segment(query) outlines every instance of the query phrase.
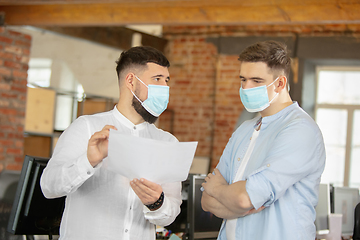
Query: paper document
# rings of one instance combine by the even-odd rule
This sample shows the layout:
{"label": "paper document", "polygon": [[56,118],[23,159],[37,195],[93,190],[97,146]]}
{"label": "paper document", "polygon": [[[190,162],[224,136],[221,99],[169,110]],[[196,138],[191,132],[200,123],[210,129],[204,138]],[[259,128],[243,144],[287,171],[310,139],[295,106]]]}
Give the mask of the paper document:
{"label": "paper document", "polygon": [[109,170],[120,174],[130,179],[131,180],[135,178],[144,178],[148,180],[159,184],[186,180],[193,160],[198,142],[168,142],[122,134],[115,130],[110,129],[109,143],[108,148],[108,157],[104,159],[103,166]]}

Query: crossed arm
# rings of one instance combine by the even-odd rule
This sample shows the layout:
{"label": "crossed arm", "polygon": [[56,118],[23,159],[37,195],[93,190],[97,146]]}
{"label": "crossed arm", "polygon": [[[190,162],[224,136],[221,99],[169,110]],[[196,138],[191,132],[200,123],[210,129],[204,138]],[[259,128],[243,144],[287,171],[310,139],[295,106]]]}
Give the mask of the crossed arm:
{"label": "crossed arm", "polygon": [[232,219],[241,217],[259,212],[265,208],[261,207],[256,210],[253,206],[251,202],[250,198],[246,191],[246,181],[239,181],[232,184],[228,184],[218,169],[214,168],[214,173],[215,174],[211,173],[205,178],[205,182],[201,185],[204,189],[201,202],[203,210],[211,212],[220,218],[228,219]]}

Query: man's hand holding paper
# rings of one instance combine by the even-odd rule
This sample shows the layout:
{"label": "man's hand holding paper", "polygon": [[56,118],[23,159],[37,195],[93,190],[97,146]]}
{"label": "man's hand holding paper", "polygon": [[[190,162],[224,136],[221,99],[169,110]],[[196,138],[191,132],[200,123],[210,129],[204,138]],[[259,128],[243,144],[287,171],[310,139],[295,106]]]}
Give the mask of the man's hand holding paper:
{"label": "man's hand holding paper", "polygon": [[162,192],[162,187],[158,184],[154,183],[143,178],[139,179],[133,179],[130,183],[132,188],[136,194],[145,206],[146,205],[151,204],[158,200],[158,199]]}
{"label": "man's hand holding paper", "polygon": [[104,158],[108,156],[108,143],[109,133],[110,129],[118,130],[114,126],[110,125],[105,125],[102,130],[93,134],[89,140],[88,145],[87,153],[87,157],[91,165],[94,167],[101,162]]}
{"label": "man's hand holding paper", "polygon": [[108,157],[104,160],[103,167],[120,174],[130,179],[139,179],[143,178],[152,182],[159,184],[171,182],[183,181],[187,178],[196,149],[197,145],[197,142],[167,142],[133,136],[123,134],[111,129],[110,132],[108,150]]}

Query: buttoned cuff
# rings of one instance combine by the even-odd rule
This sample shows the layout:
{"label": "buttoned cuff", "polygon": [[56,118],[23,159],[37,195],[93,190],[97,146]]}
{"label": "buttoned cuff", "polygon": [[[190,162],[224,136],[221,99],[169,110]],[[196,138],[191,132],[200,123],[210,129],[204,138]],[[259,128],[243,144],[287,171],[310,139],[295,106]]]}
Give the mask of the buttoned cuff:
{"label": "buttoned cuff", "polygon": [[167,218],[168,214],[167,213],[169,208],[168,203],[166,196],[164,196],[164,200],[162,205],[159,209],[152,211],[144,205],[143,207],[143,211],[146,219],[151,220],[159,220]]}
{"label": "buttoned cuff", "polygon": [[82,176],[92,176],[95,172],[101,165],[100,165],[102,162],[97,165],[94,167],[91,165],[87,157],[87,153],[84,153],[78,160],[78,168],[81,175]]}

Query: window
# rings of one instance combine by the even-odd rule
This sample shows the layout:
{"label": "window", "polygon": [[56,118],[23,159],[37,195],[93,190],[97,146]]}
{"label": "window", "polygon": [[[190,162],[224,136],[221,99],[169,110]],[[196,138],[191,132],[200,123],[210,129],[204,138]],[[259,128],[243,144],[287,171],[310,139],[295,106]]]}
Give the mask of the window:
{"label": "window", "polygon": [[28,83],[41,87],[49,87],[50,85],[51,71],[52,61],[51,59],[41,58],[31,58],[29,62],[28,77]]}
{"label": "window", "polygon": [[49,58],[31,58],[29,62],[28,77],[28,86],[31,87],[49,88],[56,91],[55,114],[54,124],[53,129],[60,131],[64,131],[77,116],[77,102],[81,100],[81,102],[84,95],[84,90],[81,84],[76,79],[72,70],[64,61],[48,59]]}
{"label": "window", "polygon": [[360,89],[360,68],[331,67],[319,67],[317,70],[317,88],[316,95],[315,118],[323,134],[326,151],[326,164],[322,179],[322,183],[331,183],[335,186],[341,186],[360,187]]}

